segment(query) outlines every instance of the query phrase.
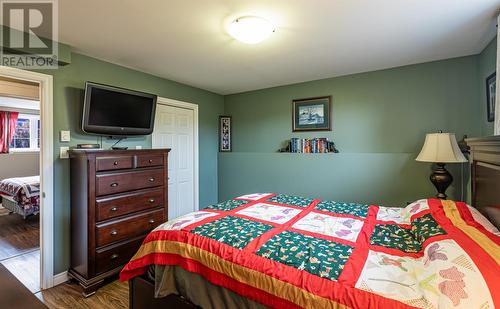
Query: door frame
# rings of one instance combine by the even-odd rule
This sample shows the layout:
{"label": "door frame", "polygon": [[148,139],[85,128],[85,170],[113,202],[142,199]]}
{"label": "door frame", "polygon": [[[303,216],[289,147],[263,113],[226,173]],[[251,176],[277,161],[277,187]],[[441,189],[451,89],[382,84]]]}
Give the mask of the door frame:
{"label": "door frame", "polygon": [[39,83],[40,99],[41,142],[40,147],[39,163],[40,169],[40,272],[40,285],[41,289],[47,289],[53,287],[54,283],[54,270],[53,266],[54,250],[54,225],[53,210],[54,206],[53,201],[54,178],[53,173],[54,168],[53,145],[53,76],[45,74],[4,66],[0,66],[0,76]]}
{"label": "door frame", "polygon": [[[157,104],[193,110],[194,118],[194,122],[193,143],[194,141],[193,150],[194,153],[193,158],[194,162],[193,163],[193,182],[194,205],[195,211],[199,211],[199,124],[198,105],[193,103],[186,102],[172,99],[161,97],[157,97]],[[152,149],[154,146],[152,144]],[[168,184],[167,189],[168,191]]]}

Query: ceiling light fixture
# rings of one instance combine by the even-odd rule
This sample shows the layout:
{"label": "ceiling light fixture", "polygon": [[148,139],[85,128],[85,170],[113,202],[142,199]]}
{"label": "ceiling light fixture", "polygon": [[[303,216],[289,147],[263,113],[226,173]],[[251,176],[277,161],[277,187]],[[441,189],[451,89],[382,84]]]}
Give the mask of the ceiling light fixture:
{"label": "ceiling light fixture", "polygon": [[255,44],[260,42],[264,40],[270,36],[275,30],[273,25],[267,20],[259,17],[253,16],[246,16],[238,18],[231,23],[228,28],[228,32],[231,36],[240,41],[247,44]]}

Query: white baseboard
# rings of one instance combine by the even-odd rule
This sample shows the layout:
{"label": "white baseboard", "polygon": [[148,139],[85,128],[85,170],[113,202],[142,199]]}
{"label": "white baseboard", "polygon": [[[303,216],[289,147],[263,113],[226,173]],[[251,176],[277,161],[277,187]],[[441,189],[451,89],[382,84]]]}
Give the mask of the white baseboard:
{"label": "white baseboard", "polygon": [[69,280],[69,278],[67,272],[68,271],[65,271],[55,275],[54,274],[53,281],[54,286],[56,286],[65,282]]}

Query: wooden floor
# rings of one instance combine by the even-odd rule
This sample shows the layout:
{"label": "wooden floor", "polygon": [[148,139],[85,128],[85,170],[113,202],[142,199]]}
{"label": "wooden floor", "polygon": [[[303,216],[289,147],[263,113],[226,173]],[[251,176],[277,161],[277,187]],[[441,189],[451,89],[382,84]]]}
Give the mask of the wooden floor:
{"label": "wooden floor", "polygon": [[39,215],[28,217],[25,221],[20,215],[14,214],[8,215],[4,208],[0,208],[0,261],[39,249]]}
{"label": "wooden floor", "polygon": [[0,206],[0,262],[37,297],[51,309],[116,309],[128,308],[128,283],[122,283],[117,280],[99,289],[93,296],[86,298],[82,297],[82,288],[76,283],[68,282],[47,290],[40,291],[40,268],[39,231],[39,216],[34,216],[30,217],[25,221],[21,216],[14,214],[9,215],[7,211]]}
{"label": "wooden floor", "polygon": [[15,214],[11,214],[4,208],[0,206],[0,262],[33,293],[40,292],[40,275],[39,226],[39,216],[30,216],[25,220],[19,215]]}
{"label": "wooden floor", "polygon": [[38,249],[34,251],[1,261],[2,264],[20,281],[33,293],[40,292],[40,252]]}
{"label": "wooden floor", "polygon": [[81,289],[77,283],[64,283],[53,288],[36,293],[35,295],[51,309],[102,309],[119,309],[128,308],[129,304],[128,293],[128,283],[122,283],[117,280],[101,288],[93,295],[87,298],[83,298]]}

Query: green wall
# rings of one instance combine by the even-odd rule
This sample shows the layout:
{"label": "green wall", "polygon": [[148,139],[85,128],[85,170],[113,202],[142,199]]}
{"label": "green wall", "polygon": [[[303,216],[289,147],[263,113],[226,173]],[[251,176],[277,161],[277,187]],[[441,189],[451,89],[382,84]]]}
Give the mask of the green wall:
{"label": "green wall", "polygon": [[[296,84],[225,96],[225,114],[233,116],[233,152],[219,154],[219,200],[256,191],[270,191],[304,195],[330,199],[394,205],[403,205],[409,201],[435,194],[432,186],[428,180],[431,164],[413,161],[423,144],[425,134],[439,130],[454,132],[459,140],[465,134],[475,137],[481,133],[478,124],[479,110],[476,106],[478,99],[478,68],[476,55],[446,60]],[[332,94],[332,131],[321,133],[295,133],[291,131],[292,99],[312,97]],[[327,137],[334,140],[340,150],[340,154],[295,154],[275,153],[292,137]],[[461,165],[448,165],[456,180],[447,193],[454,198],[461,198]]]}
{"label": "green wall", "polygon": [[[68,147],[68,143],[59,143],[59,130],[71,130],[71,140],[69,147],[80,143],[97,142],[97,137],[82,134],[78,129],[81,115],[80,109],[83,97],[83,89],[85,81],[91,81],[153,93],[160,96],[194,103],[199,105],[199,152],[200,198],[200,205],[205,205],[217,201],[217,131],[218,115],[223,114],[223,96],[157,77],[78,54],[72,53],[71,64],[56,70],[43,70],[42,73],[53,75],[54,79],[54,216],[54,230],[55,236],[54,251],[54,274],[59,273],[68,269],[69,265],[70,227],[70,197],[69,174],[69,160],[58,159],[60,145]],[[127,146],[141,145],[145,148],[151,147],[151,137],[125,139],[121,144]],[[110,146],[112,142],[104,140],[106,146]]]}
{"label": "green wall", "polygon": [[[240,194],[258,191],[273,191],[343,200],[401,205],[408,201],[433,194],[434,190],[427,180],[430,164],[414,162],[414,158],[422,145],[425,133],[440,129],[455,132],[459,138],[464,134],[471,136],[492,134],[492,125],[483,122],[486,114],[484,99],[484,78],[494,69],[495,43],[491,43],[480,55],[422,64],[266,89],[227,96],[223,96],[78,54],[67,52],[67,65],[57,70],[44,70],[40,72],[54,76],[54,229],[55,233],[54,274],[64,271],[69,267],[70,223],[69,161],[58,159],[59,147],[97,141],[96,137],[82,134],[78,128],[84,83],[88,80],[157,94],[165,97],[199,104],[200,182],[200,207]],[[333,132],[291,134],[291,99],[332,94]],[[329,137],[335,141],[341,153],[309,155],[276,153],[286,140],[295,137]],[[233,153],[217,153],[217,119],[220,114],[233,115]],[[151,137],[126,139],[122,145],[151,147]],[[59,130],[70,130],[72,135],[71,143],[59,143]],[[449,166],[459,185],[461,177],[460,166]],[[454,197],[462,195],[460,185],[448,191]],[[104,140],[105,147],[112,143]]]}
{"label": "green wall", "polygon": [[480,121],[479,119],[480,127],[480,135],[483,136],[494,135],[494,122],[488,122],[487,119],[486,91],[486,78],[490,75],[496,71],[497,53],[497,39],[495,38],[477,57],[478,61],[479,75],[479,97]]}

